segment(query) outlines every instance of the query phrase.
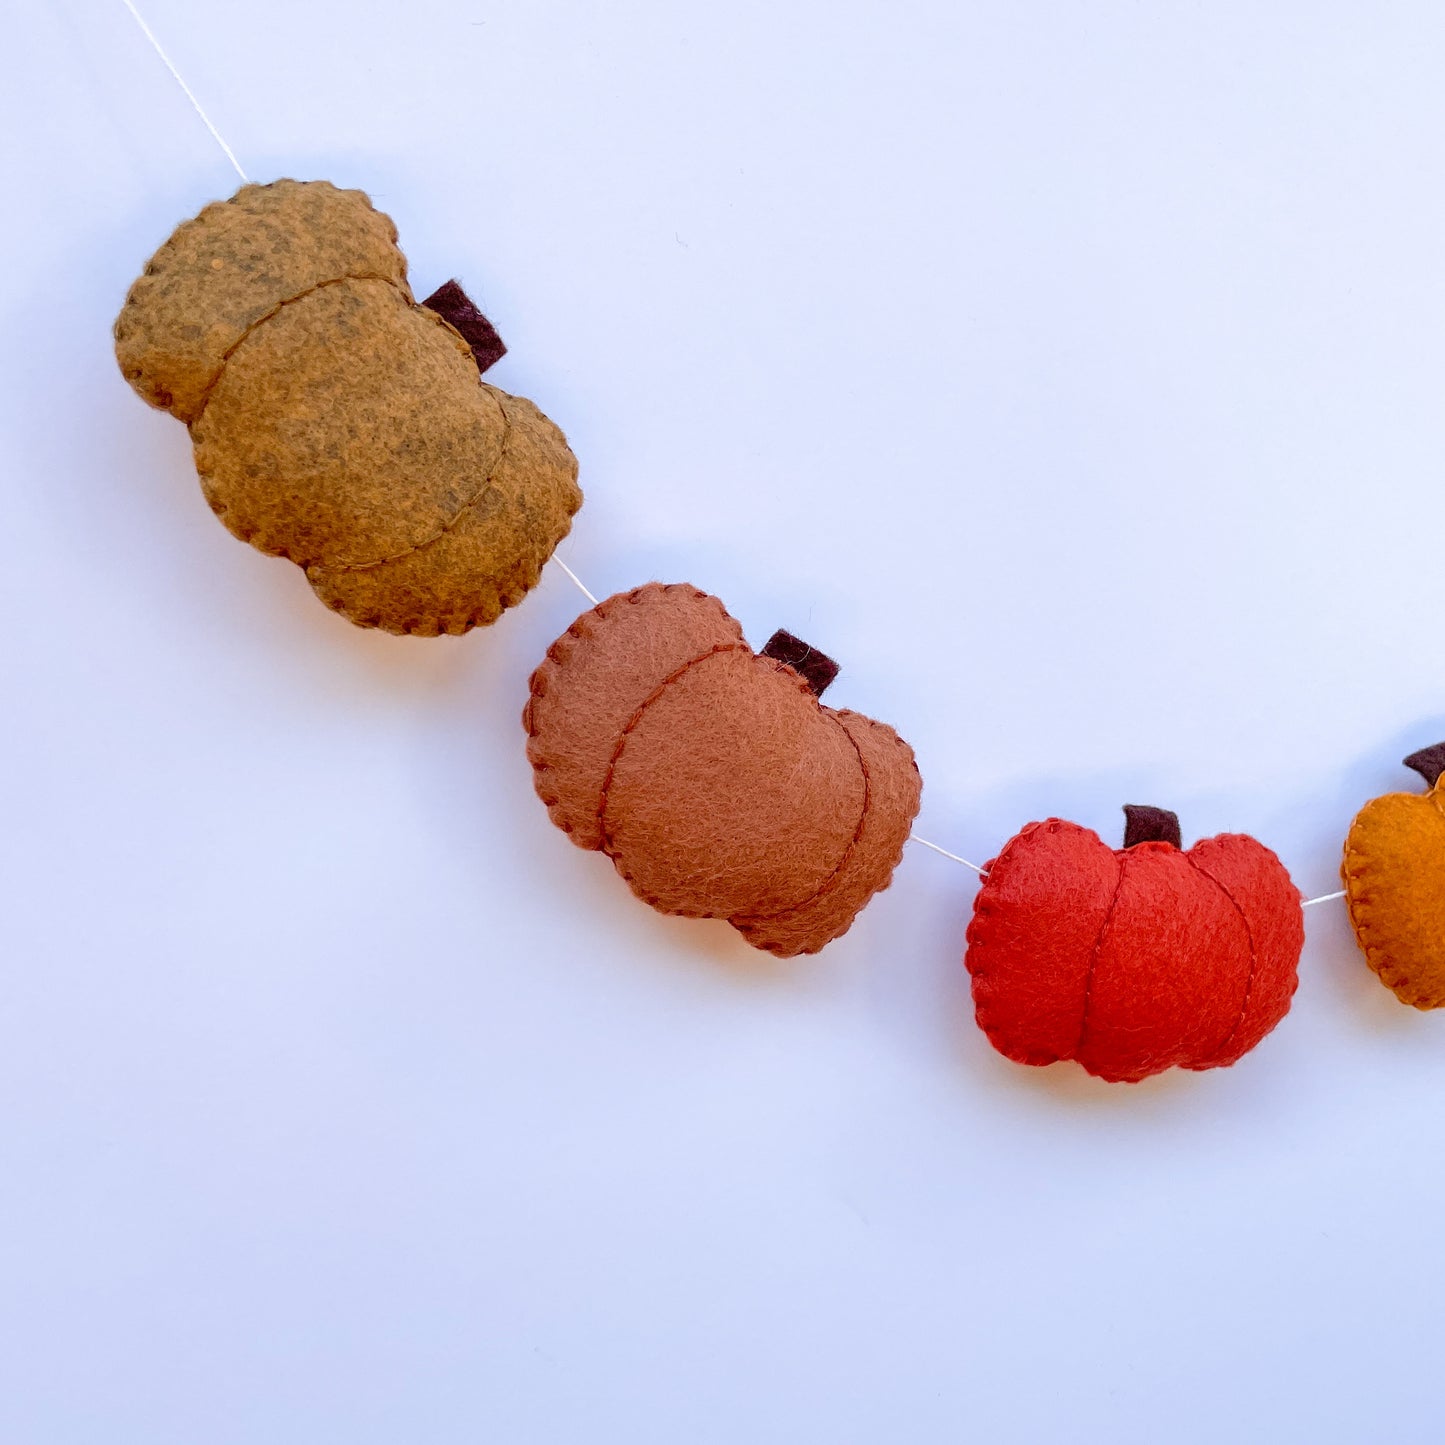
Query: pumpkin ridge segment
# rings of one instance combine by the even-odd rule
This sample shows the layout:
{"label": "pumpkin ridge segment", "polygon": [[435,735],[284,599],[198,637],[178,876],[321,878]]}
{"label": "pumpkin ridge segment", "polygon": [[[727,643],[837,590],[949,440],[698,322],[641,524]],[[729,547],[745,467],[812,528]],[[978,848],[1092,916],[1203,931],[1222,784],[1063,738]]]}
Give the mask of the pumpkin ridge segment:
{"label": "pumpkin ridge segment", "polygon": [[1114,917],[1123,887],[1128,863],[1128,854],[1118,857],[1118,873],[1113,894],[1093,945],[1085,980],[1084,996],[1078,1037],[1070,1057],[1077,1060],[1081,1054],[1088,1028],[1090,1004],[1095,977],[1105,938]]}
{"label": "pumpkin ridge segment", "polygon": [[1250,959],[1242,1001],[1235,1021],[1220,1044],[1210,1051],[1208,1057],[1218,1057],[1225,1054],[1239,1032],[1248,1013],[1259,965],[1257,942],[1246,911],[1228,887],[1199,863],[1191,850],[1181,850],[1183,856],[1193,870],[1214,885],[1232,906],[1244,929],[1249,949]]}
{"label": "pumpkin ridge segment", "polygon": [[495,479],[498,471],[506,460],[513,429],[511,416],[499,390],[483,386],[483,391],[491,394],[501,411],[503,429],[497,454],[487,470],[485,478],[474,494],[465,501],[428,536],[402,551],[378,559],[363,561],[342,561],[332,564],[321,564],[324,572],[356,572],[376,569],[415,555],[438,542],[461,523],[471,511],[484,501],[490,492],[496,492]]}
{"label": "pumpkin ridge segment", "polygon": [[869,814],[872,789],[870,772],[861,750],[849,731],[830,713],[831,718],[844,734],[858,759],[863,785],[863,796],[859,819],[854,831],[831,873],[810,895],[771,914],[739,914],[727,920],[736,927],[743,923],[772,922],[789,916],[816,902],[836,886],[846,866],[860,843]]}
{"label": "pumpkin ridge segment", "polygon": [[[495,489],[496,476],[506,461],[514,430],[512,416],[503,398],[508,394],[486,383],[480,383],[480,391],[494,402],[499,411],[502,431],[496,454],[486,466],[486,474],[480,486],[426,536],[394,553],[375,559],[328,561],[296,555],[289,549],[281,554],[301,566],[314,585],[313,571],[323,576],[370,571],[404,560],[426,550],[455,530]],[[359,273],[325,280],[283,300],[255,322],[229,347],[202,398],[196,417],[188,424],[193,440],[212,396],[224,376],[227,364],[249,338],[287,307],[330,287],[353,282],[382,282],[398,292],[409,309],[426,312],[446,331],[453,334],[460,349],[467,349],[465,341],[442,316],[414,303],[404,289],[386,277]],[[209,484],[214,480],[213,468],[205,464],[198,445],[196,467],[210,502]],[[226,505],[211,501],[212,507],[220,516]]]}
{"label": "pumpkin ridge segment", "polygon": [[602,851],[615,860],[612,850],[612,840],[608,832],[605,816],[609,793],[617,765],[629,737],[640,724],[647,711],[669,688],[696,666],[721,653],[749,649],[745,641],[732,643],[718,643],[674,669],[638,706],[618,737],[605,773],[597,805],[597,820],[602,840]]}
{"label": "pumpkin ridge segment", "polygon": [[185,424],[193,428],[203,417],[212,395],[225,372],[226,366],[237,352],[256,332],[288,307],[332,286],[361,281],[382,283],[397,291],[410,307],[416,304],[406,289],[392,278],[374,273],[355,273],[321,280],[293,295],[284,298],[263,315],[248,325],[242,333],[222,354],[214,372],[197,402],[195,414]]}
{"label": "pumpkin ridge segment", "polygon": [[[986,878],[978,893],[966,934],[966,958],[978,1023],[998,1051],[1017,1063],[1040,1066],[1077,1059],[1074,1046],[1084,1016],[1081,998],[1089,961],[1120,883],[1120,857],[1093,831],[1056,816],[1026,824],[986,865]],[[1010,994],[1022,972],[1031,976],[1041,965],[1030,949],[1018,949],[1017,920],[1031,890],[1026,880],[1055,845],[1081,845],[1086,855],[1107,863],[1114,877],[1100,880],[1103,888],[1092,905],[1083,899],[1079,903],[1098,919],[1095,929],[1080,934],[1080,967],[1067,983],[1056,973],[1049,975],[1060,991],[1054,1006],[1058,1016],[1057,1031],[1024,1029],[1022,1038],[1015,1029],[1020,1020]]]}

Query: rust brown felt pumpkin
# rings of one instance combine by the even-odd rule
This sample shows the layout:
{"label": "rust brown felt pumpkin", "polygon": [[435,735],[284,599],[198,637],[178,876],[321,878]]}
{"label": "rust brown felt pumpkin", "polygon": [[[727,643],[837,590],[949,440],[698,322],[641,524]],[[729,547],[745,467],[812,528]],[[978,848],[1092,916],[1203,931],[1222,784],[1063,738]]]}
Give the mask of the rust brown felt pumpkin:
{"label": "rust brown felt pumpkin", "polygon": [[1423,793],[1392,792],[1367,802],[1352,822],[1345,845],[1342,872],[1351,924],[1368,964],[1402,1002],[1423,1010],[1445,1007],[1445,797],[1440,782],[1445,770],[1445,743],[1414,753],[1403,762],[1423,777],[1428,789]]}
{"label": "rust brown felt pumpkin", "polygon": [[1224,834],[1181,849],[1178,819],[1161,809],[1129,807],[1124,849],[1112,850],[1093,831],[1056,818],[1027,826],[988,866],[968,929],[967,956],[978,1023],[1001,1054],[1034,1066],[1070,1059],[1107,1081],[1135,1081],[1173,1066],[1198,1070],[1230,1065],[1260,1041],[1288,1012],[1304,935],[1300,896],[1278,858],[1256,839]]}
{"label": "rust brown felt pumpkin", "polygon": [[422,306],[414,302],[393,224],[358,191],[287,180],[248,186],[178,227],[133,286],[115,325],[116,358],[139,395],[189,426],[205,498],[230,530],[263,551],[295,561],[323,600],[355,623],[399,633],[456,633],[494,619],[532,587],[580,503],[575,461],[561,432],[532,404],[480,381],[479,369],[504,349],[452,282]]}
{"label": "rust brown felt pumpkin", "polygon": [[582,616],[558,639],[534,674],[524,719],[536,787],[554,821],[580,846],[605,852],[636,895],[664,913],[726,919],[755,946],[781,956],[814,952],[845,931],[866,901],[891,879],[919,804],[921,785],[911,750],[891,728],[856,713],[822,706],[818,696],[837,671],[827,659],[783,632],[756,654],[719,600],[690,586],[653,584],[608,599]]}

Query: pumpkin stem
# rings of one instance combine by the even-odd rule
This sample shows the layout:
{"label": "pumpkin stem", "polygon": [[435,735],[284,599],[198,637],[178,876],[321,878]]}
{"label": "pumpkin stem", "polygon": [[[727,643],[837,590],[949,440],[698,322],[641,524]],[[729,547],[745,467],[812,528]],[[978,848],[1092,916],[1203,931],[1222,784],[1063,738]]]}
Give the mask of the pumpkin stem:
{"label": "pumpkin stem", "polygon": [[1162,842],[1177,848],[1182,846],[1181,828],[1176,814],[1168,810],[1142,805],[1124,805],[1126,820],[1124,843],[1126,849],[1147,842]]}
{"label": "pumpkin stem", "polygon": [[1445,743],[1441,743],[1416,751],[1403,760],[1403,765],[1412,769],[1422,776],[1429,787],[1434,788],[1442,773],[1445,773]]}
{"label": "pumpkin stem", "polygon": [[788,666],[802,677],[816,696],[820,697],[837,676],[839,668],[835,662],[803,641],[784,630],[778,629],[763,648],[761,654]]}
{"label": "pumpkin stem", "polygon": [[484,373],[506,353],[507,348],[492,325],[465,293],[459,283],[454,279],[446,282],[420,304],[439,315],[458,331],[471,349],[480,373]]}

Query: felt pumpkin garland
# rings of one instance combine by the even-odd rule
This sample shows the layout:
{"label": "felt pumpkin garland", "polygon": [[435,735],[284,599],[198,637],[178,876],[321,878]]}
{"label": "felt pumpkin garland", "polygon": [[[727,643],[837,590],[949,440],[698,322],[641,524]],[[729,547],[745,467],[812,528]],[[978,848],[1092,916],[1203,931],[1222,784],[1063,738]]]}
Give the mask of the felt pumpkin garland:
{"label": "felt pumpkin garland", "polygon": [[1425,1011],[1445,1006],[1445,797],[1440,784],[1445,771],[1444,742],[1411,754],[1402,764],[1420,773],[1428,788],[1425,793],[1393,792],[1368,801],[1352,821],[1345,843],[1342,870],[1351,925],[1369,966],[1402,1002]]}
{"label": "felt pumpkin garland", "polygon": [[819,696],[837,673],[833,662],[782,631],[755,654],[719,600],[689,586],[652,584],[606,600],[574,621],[533,675],[524,720],[536,787],[554,822],[580,846],[605,852],[636,895],[663,913],[726,919],[754,946],[783,957],[814,952],[845,931],[868,898],[890,881],[918,808],[921,785],[911,749],[885,724],[822,704]]}
{"label": "felt pumpkin garland", "polygon": [[[203,111],[201,116],[246,184],[177,228],[134,284],[114,327],[117,361],[136,392],[189,426],[205,498],[237,537],[298,564],[327,605],[359,625],[430,636],[489,623],[534,585],[581,503],[576,462],[561,432],[534,406],[480,380],[506,347],[455,281],[415,303],[393,224],[361,194],[318,181],[253,185]],[[689,586],[650,584],[599,602],[563,567],[594,605],[555,641],[533,675],[523,718],[536,789],[554,822],[581,847],[605,853],[636,895],[663,913],[726,920],[753,946],[784,957],[815,952],[845,932],[872,895],[889,884],[919,807],[921,784],[911,749],[889,726],[821,702],[838,669],[830,659],[784,631],[755,653],[719,600]],[[1056,817],[1028,825],[984,868],[917,838],[982,875],[964,951],[979,1025],[1002,1055],[1030,1066],[1072,1060],[1103,1080],[1135,1082],[1167,1069],[1207,1070],[1234,1064],[1284,1018],[1297,987],[1304,901],[1277,856],[1251,836],[1221,835],[1184,848],[1175,814],[1129,805],[1123,848],[1111,850],[1094,832]],[[1402,1001],[1427,1010],[1445,1005],[1445,743],[1405,759],[1427,781],[1426,794],[1395,793],[1369,801],[1351,823],[1342,869],[1351,922],[1369,965]]]}
{"label": "felt pumpkin garland", "polygon": [[561,433],[532,403],[485,384],[478,375],[504,351],[495,333],[453,282],[419,306],[413,300],[394,226],[361,192],[283,179],[267,186],[249,185],[178,227],[136,280],[114,327],[120,369],[141,396],[189,426],[205,498],[230,531],[261,550],[297,562],[322,600],[356,624],[414,634],[459,633],[494,620],[531,588],[581,503],[576,462]]}
{"label": "felt pumpkin garland", "polygon": [[1161,809],[1128,807],[1124,848],[1112,851],[1092,830],[1055,818],[1026,826],[988,866],[967,932],[966,957],[979,1025],[999,1052],[1020,1063],[1039,1065],[1070,1059],[1105,1080],[1134,1082],[1171,1067],[1200,1070],[1230,1065],[1260,1041],[1288,1011],[1304,937],[1300,895],[1276,855],[1250,836],[1221,834],[1182,850],[1178,819]]}

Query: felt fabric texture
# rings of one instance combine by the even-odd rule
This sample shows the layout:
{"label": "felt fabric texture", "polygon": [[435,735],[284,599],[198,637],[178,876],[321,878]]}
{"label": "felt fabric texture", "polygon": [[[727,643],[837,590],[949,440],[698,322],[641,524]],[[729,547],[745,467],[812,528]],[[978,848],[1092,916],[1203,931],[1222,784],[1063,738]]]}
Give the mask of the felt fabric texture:
{"label": "felt fabric texture", "polygon": [[1297,966],[1304,938],[1300,895],[1274,853],[1243,835],[1220,835],[1183,850],[1168,842],[1147,840],[1116,852],[1090,830],[1058,818],[1025,827],[987,867],[967,933],[966,964],[971,974],[977,1021],[999,1053],[1032,1066],[1070,1059],[1105,1080],[1135,1082],[1173,1066],[1198,1070],[1230,1065],[1259,1042],[1286,1013],[1297,984]]}
{"label": "felt fabric texture", "polygon": [[179,227],[136,280],[115,327],[120,368],[143,398],[188,423],[206,499],[232,532],[266,552],[298,563],[326,604],[357,624],[412,634],[458,633],[493,620],[530,590],[581,503],[576,462],[561,432],[531,404],[483,383],[469,341],[436,311],[414,304],[393,224],[360,192],[289,180],[248,186]]}
{"label": "felt fabric texture", "polygon": [[444,318],[467,342],[476,361],[479,373],[483,374],[506,354],[507,348],[491,323],[467,296],[457,280],[453,279],[446,282],[420,304]]}
{"label": "felt fabric texture", "polygon": [[1405,760],[1431,783],[1428,793],[1389,793],[1366,803],[1352,822],[1345,844],[1342,873],[1351,925],[1369,966],[1402,1002],[1425,1011],[1445,1006],[1445,797],[1440,788],[1440,770],[1445,767],[1444,745]]}
{"label": "felt fabric texture", "polygon": [[761,650],[761,655],[783,662],[804,678],[816,696],[821,697],[836,678],[839,671],[838,664],[786,630],[778,629]]}
{"label": "felt fabric texture", "polygon": [[1149,841],[1170,843],[1175,848],[1182,848],[1182,838],[1179,820],[1176,814],[1170,811],[1150,806],[1124,805],[1126,824],[1124,838],[1124,848],[1131,848],[1140,843]]}
{"label": "felt fabric texture", "polygon": [[524,718],[535,785],[554,822],[580,846],[606,853],[637,896],[666,914],[727,919],[754,946],[783,957],[814,952],[845,931],[868,899],[890,881],[919,805],[921,785],[911,749],[888,727],[851,712],[823,707],[805,677],[776,658],[754,653],[719,600],[689,586],[652,584],[606,600],[576,620],[534,673]]}
{"label": "felt fabric texture", "polygon": [[1429,788],[1433,788],[1445,771],[1445,742],[1418,750],[1403,759],[1403,765],[1419,773]]}

